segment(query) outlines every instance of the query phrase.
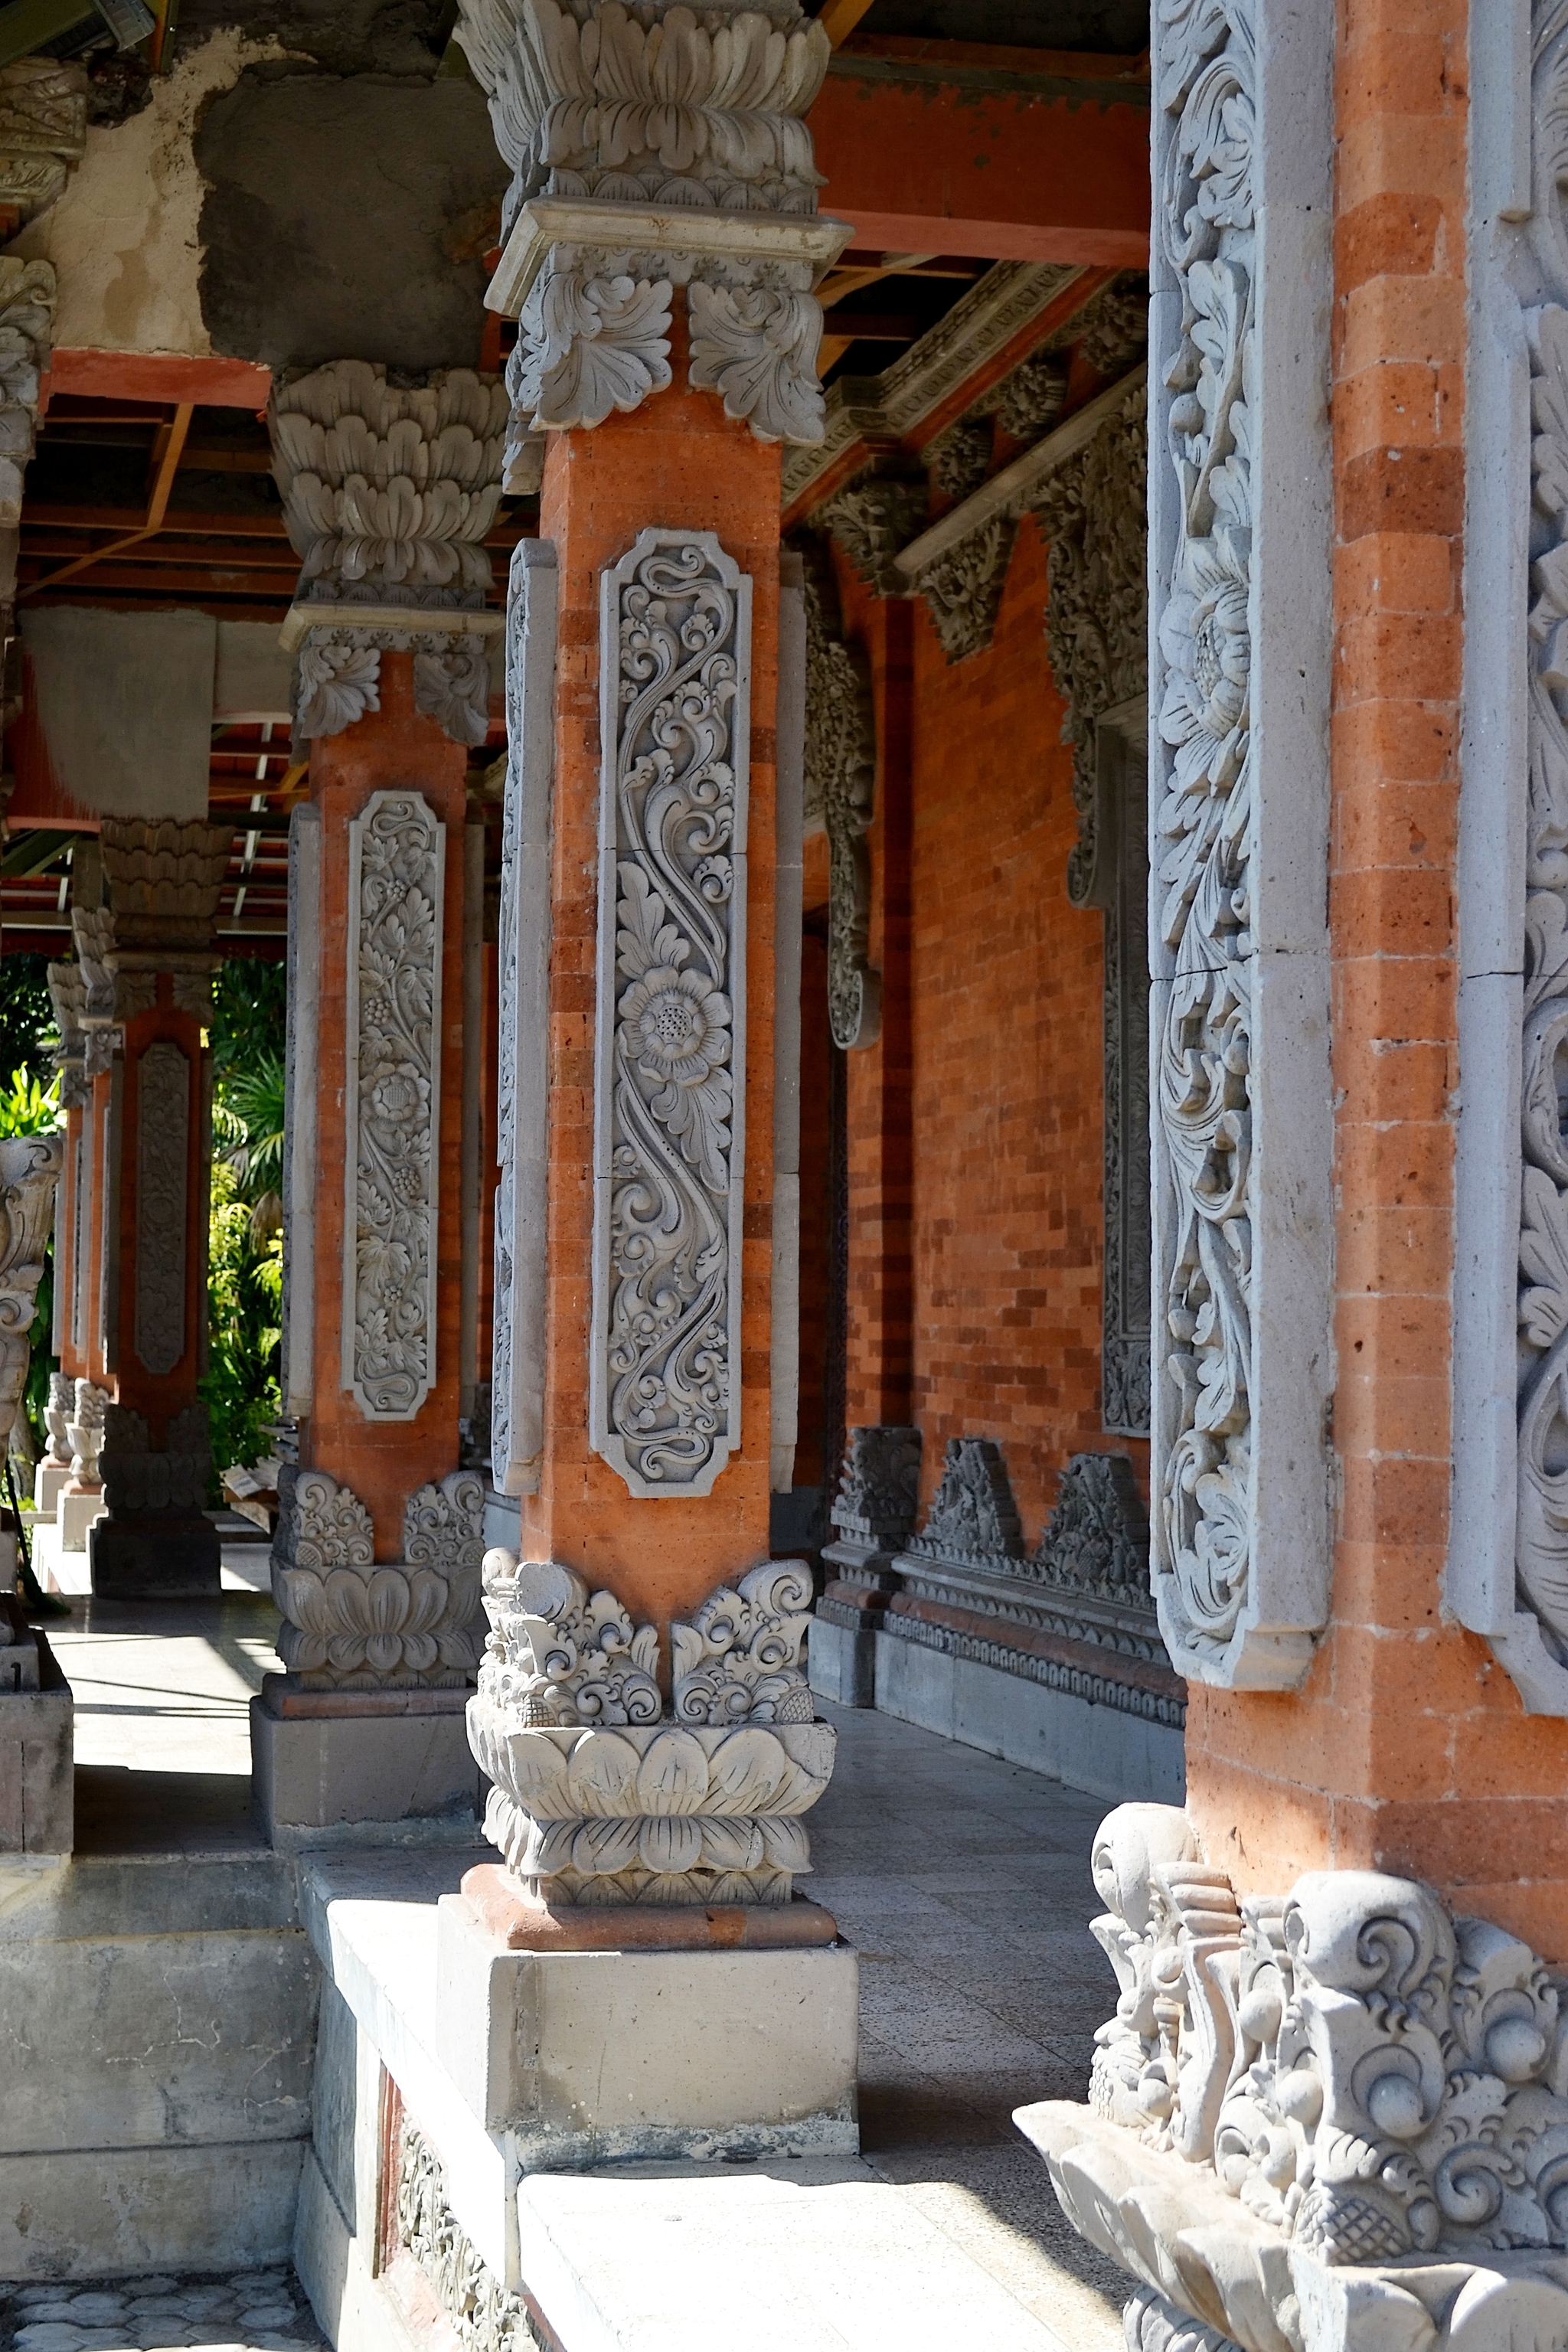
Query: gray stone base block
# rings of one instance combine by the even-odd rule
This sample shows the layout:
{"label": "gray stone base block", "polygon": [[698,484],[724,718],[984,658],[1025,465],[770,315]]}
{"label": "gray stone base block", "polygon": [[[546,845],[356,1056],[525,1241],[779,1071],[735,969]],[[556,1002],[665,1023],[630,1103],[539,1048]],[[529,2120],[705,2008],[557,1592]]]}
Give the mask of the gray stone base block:
{"label": "gray stone base block", "polygon": [[897,1635],[876,1633],[876,1706],[880,1711],[1115,1802],[1138,1800],[1181,1805],[1185,1792],[1184,1738],[1180,1728],[1158,1723]]}
{"label": "gray stone base block", "polygon": [[79,2280],[170,2271],[232,2271],[274,2264],[289,2257],[304,2142],[291,2139],[268,2143],[70,2150],[0,2156],[0,2276],[15,2281]]}
{"label": "gray stone base block", "polygon": [[56,1514],[62,1551],[81,1552],[87,1549],[90,1530],[104,1515],[106,1507],[102,1492],[61,1491],[57,1496]]}
{"label": "gray stone base block", "polygon": [[34,1507],[40,1516],[52,1518],[56,1516],[57,1503],[60,1491],[71,1475],[69,1465],[54,1463],[46,1458],[38,1463],[36,1469],[34,1486]]}
{"label": "gray stone base block", "polygon": [[37,1634],[40,1689],[0,1693],[0,1853],[55,1856],[68,1854],[74,1843],[73,1696],[43,1634]]}
{"label": "gray stone base block", "polygon": [[250,1706],[253,1787],[256,1806],[274,1847],[286,1851],[361,1843],[475,1843],[481,1782],[461,1712],[279,1717],[258,1697]]}
{"label": "gray stone base block", "polygon": [[611,2161],[857,2153],[858,1955],[846,1945],[765,1951],[509,1952],[481,1928],[464,1896],[446,1895],[437,1907],[435,2053],[459,2095],[487,2130],[506,2129],[522,2171],[571,2168]]}
{"label": "gray stone base block", "polygon": [[220,1591],[221,1541],[216,1528],[202,1516],[149,1514],[132,1518],[100,1517],[88,1537],[91,1589],[97,1598],[127,1600],[216,1597]]}
{"label": "gray stone base block", "polygon": [[876,1706],[876,1633],[852,1631],[814,1615],[809,1630],[807,1660],[809,1685],[813,1693],[844,1706],[870,1708]]}

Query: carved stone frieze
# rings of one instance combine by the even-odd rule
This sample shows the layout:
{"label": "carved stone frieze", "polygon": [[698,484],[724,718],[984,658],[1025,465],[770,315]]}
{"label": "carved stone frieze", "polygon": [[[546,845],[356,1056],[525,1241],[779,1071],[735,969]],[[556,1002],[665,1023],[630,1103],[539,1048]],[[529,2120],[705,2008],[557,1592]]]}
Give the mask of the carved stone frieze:
{"label": "carved stone frieze", "polygon": [[147,1419],[139,1412],[109,1402],[105,1406],[99,1466],[110,1516],[117,1521],[148,1515],[196,1517],[205,1509],[212,1466],[207,1408],[196,1403],[170,1418],[164,1447],[153,1448]]}
{"label": "carved stone frieze", "polygon": [[960,661],[990,646],[1014,546],[1016,526],[1012,517],[998,513],[988,518],[981,528],[919,574],[916,584],[924,598],[948,662]]}
{"label": "carved stone frieze", "polygon": [[6,1139],[0,1142],[0,1444],[8,1437],[26,1383],[30,1361],[29,1334],[34,1318],[37,1286],[42,1276],[64,1154],[64,1138],[58,1135]]}
{"label": "carved stone frieze", "polygon": [[1150,1524],[1128,1456],[1094,1452],[1072,1456],[1061,1475],[1056,1507],[1030,1564],[1038,1575],[1053,1583],[1152,1606],[1149,1585]]}
{"label": "carved stone frieze", "polygon": [[16,207],[25,224],[63,195],[71,168],[80,162],[85,151],[89,87],[87,73],[79,63],[35,56],[18,59],[0,71],[0,204]]}
{"label": "carved stone frieze", "polygon": [[689,1622],[674,1622],[670,1628],[674,1716],[684,1724],[811,1723],[815,1709],[800,1659],[814,1591],[809,1566],[800,1561],[773,1561],[742,1577],[734,1590],[721,1586],[703,1602]]}
{"label": "carved stone frieze", "polygon": [[1001,1448],[991,1439],[955,1437],[947,1442],[942,1475],[920,1533],[910,1540],[909,1551],[919,1557],[985,1565],[999,1559],[1022,1559],[1025,1549],[1020,1523]]}
{"label": "carved stone frieze", "polygon": [[[1560,2256],[1568,2241],[1560,2173],[1568,2139],[1568,2026],[1556,1978],[1526,1945],[1487,1921],[1451,1916],[1428,1886],[1372,1871],[1309,1872],[1285,1895],[1236,1895],[1224,1871],[1205,1863],[1185,1815],[1167,1807],[1128,1805],[1110,1814],[1096,1839],[1092,1871],[1107,1912],[1092,1924],[1121,1987],[1115,2017],[1098,2032],[1088,2109],[1055,2103],[1019,2111],[1019,2125],[1046,2156],[1063,2210],[1077,2228],[1184,2314],[1249,2347],[1300,2345],[1300,2309],[1319,2314],[1310,2341],[1350,2352],[1398,2343],[1425,2347],[1556,2341],[1568,2317]],[[1516,2335],[1510,2315],[1542,2320],[1549,2286],[1552,2328]],[[1163,2347],[1181,2337],[1131,2330],[1129,2342]],[[1426,2306],[1420,2263],[1444,2284]]]}
{"label": "carved stone frieze", "polygon": [[[1152,1424],[1156,1593],[1164,1636],[1179,1671],[1231,1687],[1290,1688],[1306,1672],[1328,1596],[1331,1131],[1326,898],[1331,612],[1321,590],[1330,554],[1328,365],[1331,10],[1321,0],[1260,37],[1258,0],[1210,0],[1158,12],[1155,55],[1155,232],[1172,299],[1158,309],[1160,342],[1150,353],[1156,670],[1151,688],[1151,950],[1153,967],[1154,1368]],[[1291,1116],[1255,1126],[1255,1096],[1262,1070]],[[1257,206],[1297,225],[1289,252],[1259,236]]]}
{"label": "carved stone frieze", "polygon": [[921,460],[942,495],[952,501],[961,501],[977,488],[990,469],[994,436],[989,419],[978,415],[962,417],[947,428],[921,452]]}
{"label": "carved stone frieze", "polygon": [[813,517],[814,523],[828,530],[859,576],[879,594],[900,593],[907,585],[894,568],[894,558],[922,527],[928,507],[924,481],[892,473],[875,473],[860,478],[833,497]]}
{"label": "carved stone frieze", "polygon": [[285,1464],[279,1475],[280,1516],[272,1552],[272,1591],[285,1622],[279,1634],[278,1650],[290,1674],[305,1688],[462,1687],[478,1669],[483,1627],[479,1571],[482,1490],[471,1473],[458,1473],[416,1492],[405,1508],[405,1561],[375,1565],[371,1515],[353,1494],[324,1473]]}
{"label": "carved stone frieze", "polygon": [[188,1197],[191,1116],[191,1065],[179,1044],[164,1038],[148,1046],[137,1059],[136,1206],[136,1254],[134,1272],[134,1347],[147,1371],[163,1377],[174,1371],[185,1353]]}
{"label": "carved stone frieze", "polygon": [[400,2131],[395,2209],[398,2238],[429,2282],[464,2352],[531,2352],[540,2342],[521,2297],[508,2291],[464,2232],[449,2204],[443,2169],[433,2147],[405,2113]]}
{"label": "carved stone frieze", "polygon": [[745,835],[750,716],[750,583],[710,535],[647,530],[604,578],[598,1033],[594,1328],[590,1356],[591,1442],[637,1495],[709,1492],[738,1439],[742,1155],[734,1114],[744,1090]]}
{"label": "carved stone frieze", "polygon": [[484,1827],[529,1895],[547,1904],[777,1904],[790,1901],[795,1878],[810,1870],[809,1843],[801,1817],[823,1792],[832,1770],[835,1734],[815,1722],[798,1659],[810,1575],[799,1563],[772,1563],[716,1591],[688,1622],[672,1627],[674,1713],[662,1714],[655,1628],[636,1625],[609,1592],[593,1594],[572,1570],[494,1550],[485,1559],[485,1604],[492,1630],[468,1717],[470,1745],[492,1788]]}
{"label": "carved stone frieze", "polygon": [[345,1266],[343,1289],[342,1378],[368,1420],[407,1421],[419,1410],[436,1378],[436,1241],[438,1181],[436,1129],[439,1087],[439,1038],[445,829],[421,794],[412,791],[379,791],[351,823],[347,970]]}
{"label": "carved stone frieze", "polygon": [[343,359],[274,388],[269,413],[276,478],[291,541],[302,562],[299,596],[311,603],[484,607],[491,583],[490,562],[483,544],[498,509],[509,404],[500,379],[464,369],[440,370],[421,385],[395,386],[382,365]]}
{"label": "carved stone frieze", "polygon": [[806,823],[821,822],[829,842],[828,1014],[833,1041],[844,1051],[871,1045],[879,1034],[881,982],[868,961],[871,888],[870,854],[865,838],[873,816],[876,758],[875,719],[868,665],[862,651],[829,625],[827,604],[837,604],[827,566],[807,562],[805,571],[806,635],[805,806]]}

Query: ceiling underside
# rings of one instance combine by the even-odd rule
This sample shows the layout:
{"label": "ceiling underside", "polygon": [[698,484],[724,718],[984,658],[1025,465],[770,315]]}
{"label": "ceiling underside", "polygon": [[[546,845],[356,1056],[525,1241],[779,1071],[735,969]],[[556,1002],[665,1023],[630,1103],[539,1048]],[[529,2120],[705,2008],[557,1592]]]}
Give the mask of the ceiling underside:
{"label": "ceiling underside", "polygon": [[864,33],[1049,49],[1136,54],[1148,46],[1150,19],[1147,0],[875,0],[857,28]]}

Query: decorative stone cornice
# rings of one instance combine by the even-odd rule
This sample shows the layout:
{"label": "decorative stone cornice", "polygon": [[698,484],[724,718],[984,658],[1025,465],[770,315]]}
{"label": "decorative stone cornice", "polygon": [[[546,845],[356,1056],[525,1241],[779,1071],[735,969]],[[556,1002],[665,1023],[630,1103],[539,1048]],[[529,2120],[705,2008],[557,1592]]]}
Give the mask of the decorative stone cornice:
{"label": "decorative stone cornice", "polygon": [[0,1445],[7,1441],[26,1381],[30,1357],[29,1332],[34,1316],[37,1291],[43,1271],[64,1153],[64,1138],[58,1134],[0,1140]]}
{"label": "decorative stone cornice", "polygon": [[[1088,2108],[1053,2102],[1018,2111],[1019,2126],[1045,2156],[1067,2218],[1178,2312],[1260,2352],[1309,2343],[1319,2352],[1558,2343],[1568,2327],[1562,2148],[1568,2144],[1568,2024],[1556,1979],[1526,1945],[1487,1921],[1456,1916],[1421,1883],[1368,1871],[1310,1872],[1287,1894],[1237,1896],[1225,1872],[1205,1863],[1186,1816],[1170,1808],[1129,1804],[1110,1814],[1096,1839],[1092,1871],[1107,1912],[1092,1925],[1121,1986],[1115,2018],[1099,2032]],[[1141,2347],[1167,2346],[1142,2294],[1131,2305]]]}
{"label": "decorative stone cornice", "polygon": [[871,1045],[879,1034],[881,981],[868,961],[871,883],[870,857],[865,836],[872,821],[876,763],[876,740],[869,669],[863,652],[830,626],[826,604],[837,603],[828,565],[808,562],[804,569],[806,628],[805,814],[807,824],[821,824],[828,835],[830,857],[827,993],[830,1029],[835,1044],[845,1051]]}
{"label": "decorative stone cornice", "polygon": [[761,438],[812,445],[823,437],[822,398],[815,370],[822,317],[812,289],[852,233],[846,225],[815,219],[818,183],[804,117],[820,86],[830,52],[826,31],[791,0],[768,0],[765,7],[614,0],[461,0],[458,35],[489,98],[498,147],[515,174],[505,215],[507,240],[487,301],[520,321],[519,341],[507,374],[521,429],[591,427],[668,385],[672,289],[688,289],[691,384],[721,393],[728,415],[747,421]]}
{"label": "decorative stone cornice", "polygon": [[89,80],[79,63],[30,56],[0,69],[0,205],[16,208],[23,225],[50,206],[65,191],[71,168],[80,162],[85,151]]}

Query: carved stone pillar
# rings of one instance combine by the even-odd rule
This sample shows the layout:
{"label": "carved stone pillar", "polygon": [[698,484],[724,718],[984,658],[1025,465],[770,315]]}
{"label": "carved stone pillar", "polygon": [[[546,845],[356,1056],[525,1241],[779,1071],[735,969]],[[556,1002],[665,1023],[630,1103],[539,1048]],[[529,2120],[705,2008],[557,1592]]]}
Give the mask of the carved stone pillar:
{"label": "carved stone pillar", "polygon": [[482,543],[498,505],[507,404],[498,381],[458,370],[399,389],[378,368],[341,361],[279,391],[272,415],[276,472],[303,570],[286,637],[298,650],[296,732],[310,754],[310,801],[295,814],[290,844],[289,1114],[285,1174],[285,1413],[297,1426],[297,1463],[286,1470],[272,1574],[287,1668],[253,1708],[253,1750],[262,1808],[279,1843],[323,1843],[347,1824],[399,1824],[390,1834],[473,1837],[477,1775],[462,1727],[484,1631],[479,1601],[483,1483],[460,1468],[464,1107],[468,1060],[481,1052],[480,1024],[465,1020],[466,902],[483,879],[465,856],[468,755],[489,728],[490,563]]}
{"label": "carved stone pillar", "polygon": [[[100,1464],[106,1507],[88,1537],[93,1591],[111,1597],[200,1595],[219,1590],[219,1539],[205,1514],[211,1467],[205,1410],[196,1392],[206,1355],[205,1282],[210,1152],[210,1059],[204,1039],[215,960],[211,940],[233,829],[199,823],[105,819],[97,860],[82,859],[74,919],[93,1093],[94,1170],[91,1256],[72,1241],[90,1291],[81,1320],[88,1377],[78,1381],[76,1427],[91,1431],[99,1418],[94,1386],[108,1385]],[[92,1495],[91,1445],[74,1443],[72,1487]]]}
{"label": "carved stone pillar", "polygon": [[87,1112],[91,1092],[85,1073],[86,1037],[81,1025],[85,1002],[85,977],[79,963],[60,961],[47,966],[47,981],[60,1041],[55,1057],[66,1120],[56,1199],[52,1349],[60,1369],[51,1374],[49,1398],[45,1415],[50,1446],[36,1469],[34,1500],[37,1512],[53,1519],[59,1493],[70,1476],[72,1450],[67,1429],[74,1414],[76,1378],[86,1370],[86,1358],[73,1312],[83,1251],[80,1231],[91,1196],[87,1156],[91,1127]]}

